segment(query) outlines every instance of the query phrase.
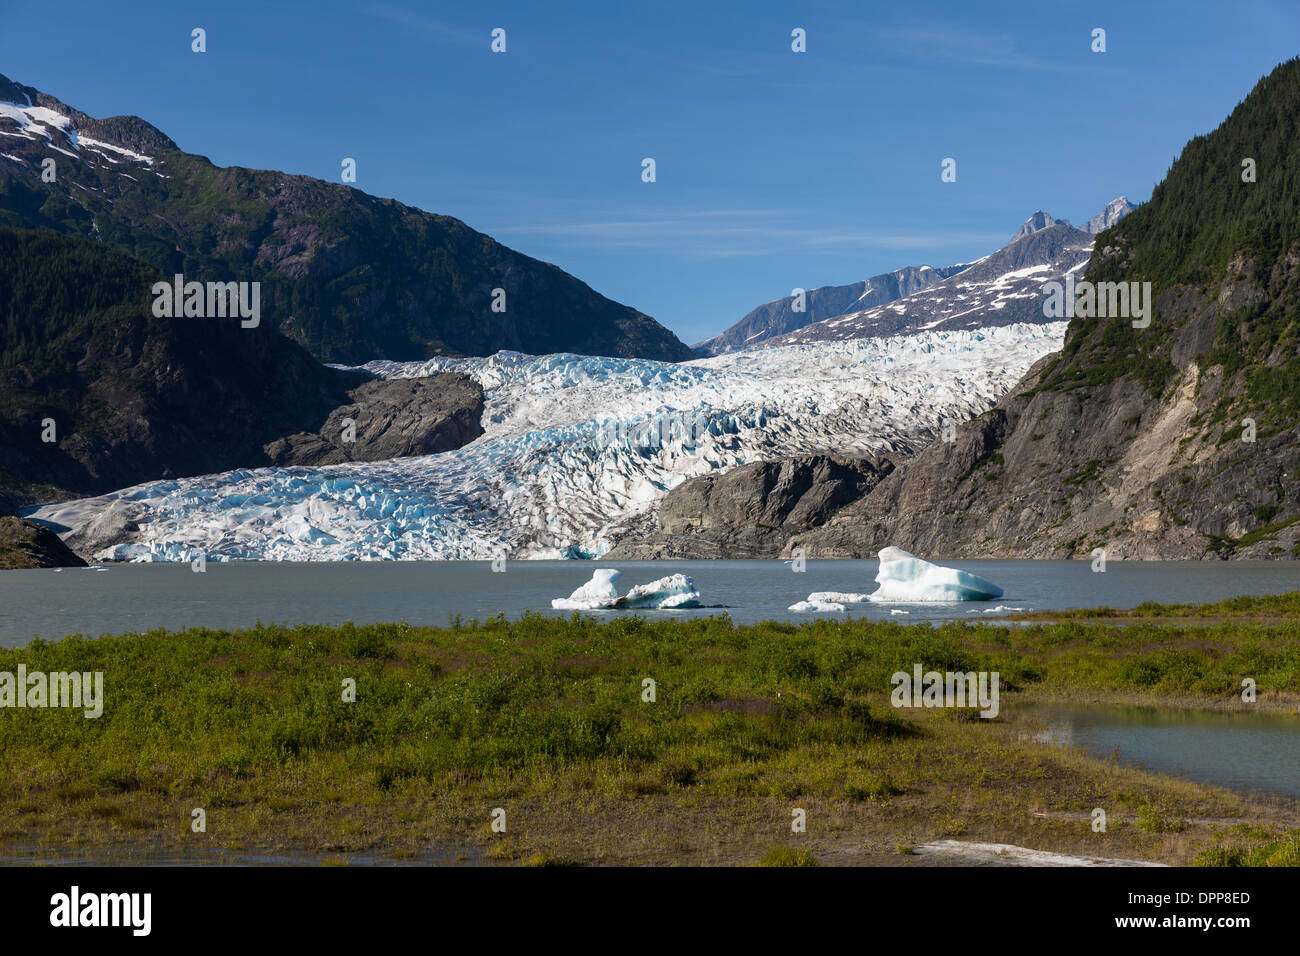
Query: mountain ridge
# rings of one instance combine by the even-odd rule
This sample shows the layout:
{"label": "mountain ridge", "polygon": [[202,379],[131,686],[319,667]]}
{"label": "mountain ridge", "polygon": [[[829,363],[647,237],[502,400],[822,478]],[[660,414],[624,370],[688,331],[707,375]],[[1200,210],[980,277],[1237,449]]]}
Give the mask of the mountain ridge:
{"label": "mountain ridge", "polygon": [[779,335],[862,308],[863,299],[870,299],[866,306],[884,304],[902,298],[961,271],[970,264],[964,263],[945,267],[909,266],[846,285],[818,287],[805,292],[805,311],[795,312],[795,295],[770,301],[752,310],[723,332],[692,346],[699,354],[710,356],[752,346]]}
{"label": "mountain ridge", "polygon": [[[794,295],[764,303],[718,335],[692,346],[701,355],[712,355],[769,344],[812,341],[821,338],[845,338],[855,325],[850,318],[875,309],[876,318],[888,315],[886,308],[946,283],[953,284],[989,260],[1002,261],[1006,249],[1039,232],[1057,226],[1078,233],[1081,246],[1096,230],[1113,224],[1136,207],[1122,195],[1111,201],[1083,227],[1073,227],[1069,220],[1055,218],[1041,209],[1034,212],[1001,248],[974,261],[935,269],[929,266],[910,266],[847,285],[818,287],[805,293],[805,312],[793,312]],[[868,322],[866,334],[887,334],[927,326],[921,321]],[[838,326],[841,319],[846,327],[833,335],[801,334],[817,325],[824,331]],[[995,324],[1035,320],[1021,309],[1015,317]],[[1077,256],[1065,266],[1077,265]],[[885,333],[869,329],[888,329]]]}
{"label": "mountain ridge", "polygon": [[[682,361],[695,354],[671,332],[645,314],[604,297],[554,265],[524,255],[454,219],[367,194],[351,186],[278,171],[216,166],[205,157],[188,153],[146,121],[129,115],[97,120],[49,95],[0,75],[0,127],[7,156],[0,158],[0,223],[19,228],[46,228],[97,240],[163,271],[203,281],[259,281],[266,320],[325,361],[356,365],[372,359],[421,360],[440,354],[482,355],[505,349],[535,353],[568,352]],[[44,159],[55,159],[56,181],[42,181]]]}

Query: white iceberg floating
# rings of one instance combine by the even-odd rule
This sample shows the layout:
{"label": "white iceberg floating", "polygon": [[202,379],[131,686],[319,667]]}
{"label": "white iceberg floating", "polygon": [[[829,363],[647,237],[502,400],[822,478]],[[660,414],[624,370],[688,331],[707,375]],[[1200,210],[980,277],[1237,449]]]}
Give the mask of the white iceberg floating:
{"label": "white iceberg floating", "polygon": [[619,595],[614,582],[622,573],[615,569],[597,569],[590,580],[574,591],[568,599],[558,598],[552,600],[552,608],[557,609],[594,609],[613,606]]}
{"label": "white iceberg floating", "polygon": [[625,596],[616,601],[615,607],[624,608],[652,608],[665,609],[699,607],[700,594],[695,588],[691,577],[677,573],[646,584],[632,587]]}
{"label": "white iceberg floating", "polygon": [[876,579],[880,587],[868,597],[874,602],[918,603],[923,602],[952,602],[986,600],[1002,597],[1003,590],[985,579],[961,570],[934,565],[895,547],[886,547],[879,552],[880,567]]}
{"label": "white iceberg floating", "polygon": [[866,602],[870,596],[865,594],[845,592],[813,592],[804,600],[789,606],[788,610],[794,612],[842,612],[846,610],[845,605]]}
{"label": "white iceberg floating", "polygon": [[670,609],[699,607],[700,595],[695,588],[691,577],[678,573],[661,578],[649,583],[632,587],[625,596],[620,596],[614,583],[622,575],[617,569],[596,569],[591,579],[573,592],[569,598],[552,599],[552,608],[562,610],[637,609]]}
{"label": "white iceberg floating", "polygon": [[817,595],[809,595],[809,600],[801,601],[789,606],[788,610],[794,612],[842,612],[846,610],[845,606],[841,603],[828,601],[813,600]]}

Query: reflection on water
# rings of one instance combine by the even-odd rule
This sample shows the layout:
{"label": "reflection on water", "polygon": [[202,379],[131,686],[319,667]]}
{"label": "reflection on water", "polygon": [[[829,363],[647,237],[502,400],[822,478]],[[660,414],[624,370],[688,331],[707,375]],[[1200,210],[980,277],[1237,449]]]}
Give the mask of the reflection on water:
{"label": "reflection on water", "polygon": [[1080,749],[1098,757],[1116,756],[1124,764],[1229,787],[1242,792],[1270,792],[1300,797],[1300,718],[1277,713],[1174,711],[1143,707],[1044,706],[1026,710],[1045,721],[1048,727],[1033,736],[1041,742]]}

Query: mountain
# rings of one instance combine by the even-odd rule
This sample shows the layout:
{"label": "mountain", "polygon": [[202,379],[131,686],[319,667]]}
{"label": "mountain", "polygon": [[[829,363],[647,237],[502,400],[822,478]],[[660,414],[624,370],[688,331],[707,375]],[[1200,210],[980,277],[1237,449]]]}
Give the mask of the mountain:
{"label": "mountain", "polygon": [[966,268],[966,263],[935,269],[930,266],[908,267],[848,285],[819,287],[805,293],[803,312],[794,310],[797,300],[793,295],[766,303],[753,310],[721,334],[694,346],[696,352],[707,357],[753,346],[780,335],[826,319],[897,300],[925,288]]}
{"label": "mountain", "polygon": [[1105,208],[1082,227],[1084,231],[1094,235],[1112,227],[1122,218],[1137,208],[1134,204],[1130,203],[1126,196],[1120,196],[1108,203]]}
{"label": "mountain", "polygon": [[1093,237],[1041,211],[1025,223],[1007,245],[948,278],[889,304],[835,317],[768,340],[765,345],[795,344],[880,337],[926,330],[974,329],[1022,323],[1043,323],[1057,320],[1044,315],[1042,290],[1045,282],[1062,279],[1066,274],[1081,269],[1092,253]]}
{"label": "mountain", "polygon": [[[324,367],[301,347],[266,325],[245,329],[238,318],[161,318],[152,314],[150,288],[161,276],[155,268],[91,241],[46,230],[0,230],[0,514],[25,504],[111,490],[152,479],[188,476],[243,467],[418,455],[457,447],[481,433],[482,390],[454,373],[414,383],[376,383],[363,374]],[[353,419],[357,438],[340,449],[344,414]]]}
{"label": "mountain", "polygon": [[[142,261],[164,275],[183,274],[188,282],[260,281],[261,310],[268,322],[325,362],[356,364],[378,358],[421,360],[440,354],[486,355],[505,348],[540,354],[564,351],[676,361],[694,357],[690,349],[650,317],[606,298],[555,266],[515,252],[453,218],[432,214],[343,185],[280,172],[216,166],[204,157],[184,152],[162,132],[138,117],[93,118],[47,94],[0,76],[0,226],[51,229],[96,241]],[[493,311],[495,289],[504,289],[504,311]],[[54,161],[55,182],[44,182],[45,160]]]}
{"label": "mountain", "polygon": [[57,535],[47,529],[12,516],[0,516],[0,569],[19,569],[69,567],[84,567],[86,563],[62,542]]}
{"label": "mountain", "polygon": [[1104,231],[1083,278],[1094,282],[1150,283],[1155,312],[1144,329],[1111,307],[1104,318],[1071,318],[1063,349],[1039,362],[998,406],[958,429],[955,441],[933,443],[819,528],[788,542],[814,556],[866,556],[889,544],[931,556],[1086,557],[1099,547],[1112,559],[1300,557],[1300,325],[1300,185],[1293,160],[1300,151],[1300,59],[1292,59],[1262,79],[1216,130],[1189,141],[1149,201]]}
{"label": "mountain", "polygon": [[1071,226],[1068,220],[1057,220],[1042,210],[1038,210],[1026,221],[1012,237],[1013,243],[1037,232],[1055,225]]}
{"label": "mountain", "polygon": [[[1091,248],[1090,236],[1112,225],[1136,207],[1122,196],[1112,201],[1081,230],[1039,209],[1015,232],[1008,246],[973,263],[962,263],[936,269],[929,266],[908,267],[853,284],[815,288],[805,294],[805,311],[796,312],[794,295],[763,304],[719,335],[693,346],[701,355],[714,355],[774,343],[799,343],[896,333],[927,328],[964,327],[1042,320],[1026,302],[1015,302],[1036,294],[1042,283],[1057,278],[1086,260]],[[954,310],[976,317],[961,325],[947,323]],[[1059,227],[1049,240],[1021,241],[1054,227]],[[1047,266],[1042,271],[1020,275],[1012,274],[1033,266]],[[929,297],[911,298],[928,289],[935,289]],[[986,324],[983,320],[984,309],[990,317]]]}

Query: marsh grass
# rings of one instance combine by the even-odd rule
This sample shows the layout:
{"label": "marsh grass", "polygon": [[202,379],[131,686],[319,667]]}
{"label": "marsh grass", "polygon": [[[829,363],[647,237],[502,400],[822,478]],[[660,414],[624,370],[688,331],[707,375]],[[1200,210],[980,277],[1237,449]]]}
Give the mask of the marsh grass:
{"label": "marsh grass", "polygon": [[[1231,706],[1243,676],[1256,679],[1262,699],[1300,695],[1300,637],[1294,624],[1146,623],[945,624],[935,627],[844,621],[736,626],[725,617],[665,621],[633,616],[607,621],[532,617],[461,622],[443,630],[398,624],[201,629],[34,643],[0,652],[0,669],[104,671],[104,716],[90,721],[77,710],[0,710],[0,846],[52,853],[77,844],[92,851],[197,854],[219,850],[310,854],[331,862],[359,853],[415,862],[462,861],[540,865],[603,862],[753,862],[759,848],[788,838],[791,807],[808,809],[807,850],[832,862],[888,854],[939,837],[966,836],[1061,850],[1188,861],[1214,837],[1197,829],[1125,824],[1099,836],[1082,824],[1036,819],[1037,808],[1087,811],[1098,805],[1160,806],[1161,820],[1232,816],[1284,825],[1289,811],[1258,807],[1237,796],[1027,741],[1016,719],[980,720],[941,711],[894,710],[889,675],[921,663],[927,670],[998,670],[1005,701],[1085,692],[1099,700],[1136,693]],[[507,809],[508,834],[493,833],[488,824],[493,807]],[[189,829],[195,806],[207,811],[206,833]],[[657,701],[642,702],[642,680],[656,681]],[[343,701],[343,681],[356,680],[357,701]]]}

